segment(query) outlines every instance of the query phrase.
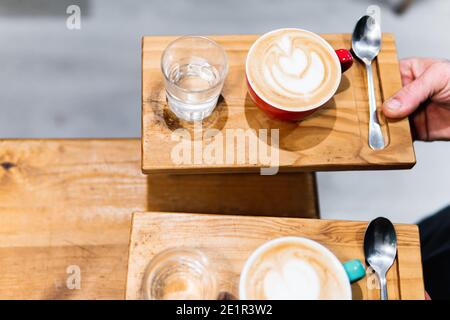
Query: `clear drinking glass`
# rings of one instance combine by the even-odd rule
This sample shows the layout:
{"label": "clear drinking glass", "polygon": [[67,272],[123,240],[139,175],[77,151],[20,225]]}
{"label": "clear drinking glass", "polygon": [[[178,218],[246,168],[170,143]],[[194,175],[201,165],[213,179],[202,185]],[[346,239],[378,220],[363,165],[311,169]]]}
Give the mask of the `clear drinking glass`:
{"label": "clear drinking glass", "polygon": [[161,252],[154,257],[149,264],[144,275],[143,286],[143,293],[144,299],[153,300],[212,300],[217,299],[219,294],[216,275],[207,256],[198,250],[173,248]]}
{"label": "clear drinking glass", "polygon": [[222,47],[215,42],[205,37],[197,36],[187,36],[177,39],[169,44],[162,54],[161,64],[161,68],[164,75],[166,94],[170,109],[180,118],[189,121],[194,121],[201,120],[209,116],[215,108],[224,83],[227,72],[227,59],[226,54]]}

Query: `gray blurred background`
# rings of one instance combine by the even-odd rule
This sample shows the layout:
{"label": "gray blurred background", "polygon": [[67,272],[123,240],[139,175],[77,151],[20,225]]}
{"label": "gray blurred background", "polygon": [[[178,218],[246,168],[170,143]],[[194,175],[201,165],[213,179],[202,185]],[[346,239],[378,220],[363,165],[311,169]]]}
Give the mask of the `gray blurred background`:
{"label": "gray blurred background", "polygon": [[[399,15],[390,5],[404,0],[292,0],[221,0],[155,0],[151,1],[87,0],[80,1],[60,0],[0,0],[0,138],[25,137],[140,137],[140,40],[142,35],[189,34],[262,33],[280,27],[300,27],[320,33],[351,32],[357,18],[362,15],[370,4],[379,4],[382,9],[382,26],[384,31],[396,33],[400,57],[417,56],[450,58],[450,0],[413,0],[411,6]],[[415,142],[417,164],[412,170],[397,171],[318,173],[321,214],[325,218],[364,220],[383,215],[397,222],[414,222],[450,203],[450,143],[427,143]],[[74,3],[81,7],[81,30],[67,30],[66,25],[66,7]]]}

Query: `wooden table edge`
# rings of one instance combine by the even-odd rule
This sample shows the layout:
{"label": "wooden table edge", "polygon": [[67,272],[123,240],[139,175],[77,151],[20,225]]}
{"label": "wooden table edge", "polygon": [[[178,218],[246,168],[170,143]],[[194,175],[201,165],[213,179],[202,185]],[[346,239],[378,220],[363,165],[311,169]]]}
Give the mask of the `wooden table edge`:
{"label": "wooden table edge", "polygon": [[[258,215],[253,215],[249,216],[237,214],[227,214],[226,217],[235,217],[241,219],[253,219],[257,218],[272,219],[278,220],[276,219],[295,221],[304,221],[310,223],[314,220],[314,223],[338,222],[359,223],[364,223],[368,225],[369,221],[363,220],[322,219],[315,219],[291,217],[281,217]],[[133,219],[139,216],[143,216],[147,215],[156,214],[164,215],[193,216],[204,217],[202,216],[211,217],[217,217],[215,218],[223,217],[223,215],[210,213],[192,212],[172,212],[150,211],[135,211],[132,213]],[[404,223],[394,223],[395,226],[399,226],[403,228],[413,228],[414,233],[418,232],[418,227],[416,224]]]}
{"label": "wooden table edge", "polygon": [[123,297],[124,300],[128,300],[128,279],[129,269],[131,257],[131,247],[132,243],[133,227],[135,219],[135,216],[140,212],[132,212],[130,222],[129,239],[127,259],[126,270],[125,285]]}
{"label": "wooden table edge", "polygon": [[[413,273],[414,278],[419,280],[414,283],[413,288],[411,288],[410,282],[403,280],[407,277],[401,277],[405,270],[401,267],[404,262],[403,248],[400,245],[398,248],[398,254],[397,258],[398,264],[399,281],[400,297],[403,300],[425,300],[425,291],[423,273],[423,267],[421,253],[421,246],[414,248],[408,246],[408,250],[413,250],[413,252],[408,252],[404,254],[409,256],[413,253],[416,257],[417,263],[419,264],[419,268],[415,268]],[[418,225],[410,224],[411,230],[420,241],[420,233]]]}
{"label": "wooden table edge", "polygon": [[[359,165],[355,164],[349,165],[341,165],[337,164],[335,167],[324,164],[323,165],[289,166],[280,166],[278,173],[298,173],[340,171],[360,171],[383,170],[407,170],[413,168],[416,164],[416,160],[413,161],[400,163],[398,162],[394,163],[374,164],[370,166],[363,164]],[[141,157],[142,173],[150,175],[151,174],[208,174],[221,173],[225,174],[238,173],[259,173],[263,167],[248,167],[232,168],[224,166],[210,167],[209,168],[190,166],[180,166],[175,169],[169,166],[146,166],[143,152],[144,148],[143,142],[141,142]]]}

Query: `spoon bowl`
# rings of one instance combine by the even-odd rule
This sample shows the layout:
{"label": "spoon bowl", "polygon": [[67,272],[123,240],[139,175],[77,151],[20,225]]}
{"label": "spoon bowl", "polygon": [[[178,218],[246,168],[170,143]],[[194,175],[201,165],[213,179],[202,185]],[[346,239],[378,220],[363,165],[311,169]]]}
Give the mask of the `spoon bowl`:
{"label": "spoon bowl", "polygon": [[364,243],[364,251],[366,260],[379,277],[381,288],[381,300],[387,300],[386,274],[392,265],[396,257],[397,251],[397,238],[395,229],[393,225],[387,218],[379,217],[369,223],[365,234]]}
{"label": "spoon bowl", "polygon": [[379,53],[381,46],[381,30],[380,26],[372,16],[365,15],[358,21],[355,27],[352,38],[352,48],[356,56],[360,59],[367,64],[372,62],[376,57]]}

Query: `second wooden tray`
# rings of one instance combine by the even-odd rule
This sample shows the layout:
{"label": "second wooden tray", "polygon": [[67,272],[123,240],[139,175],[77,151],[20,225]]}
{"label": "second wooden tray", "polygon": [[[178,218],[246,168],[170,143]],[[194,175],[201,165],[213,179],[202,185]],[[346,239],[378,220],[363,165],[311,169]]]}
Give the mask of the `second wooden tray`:
{"label": "second wooden tray", "polygon": [[[240,273],[244,263],[251,253],[263,243],[271,239],[283,236],[301,236],[315,240],[329,248],[342,262],[356,258],[364,261],[363,243],[367,222],[321,220],[315,219],[226,216],[220,215],[148,212],[146,213],[135,213],[133,217],[130,244],[126,294],[126,299],[142,299],[141,287],[146,266],[156,254],[168,248],[177,247],[197,248],[205,252],[217,268],[220,290],[233,298],[238,298],[238,286]],[[417,226],[396,224],[398,247],[397,258],[387,275],[389,299],[424,299],[424,284],[422,274],[419,234]],[[371,272],[365,278],[352,284],[353,299],[380,299],[376,276]]]}
{"label": "second wooden tray", "polygon": [[[180,120],[169,110],[166,100],[162,74],[160,70],[160,60],[163,49],[177,37],[144,37],[142,47],[142,168],[144,173],[164,172],[168,173],[253,172],[267,165],[259,158],[251,160],[248,144],[239,151],[236,143],[227,149],[225,139],[228,128],[232,133],[239,129],[249,132],[250,136],[259,134],[260,129],[266,129],[270,136],[271,129],[279,129],[278,155],[280,171],[376,169],[388,169],[411,168],[416,162],[408,119],[397,121],[390,121],[379,115],[387,145],[383,151],[373,151],[368,145],[368,99],[365,69],[358,60],[351,69],[345,73],[337,93],[327,106],[301,122],[295,123],[272,120],[263,112],[256,107],[248,95],[244,70],[247,51],[258,36],[252,35],[210,36],[227,50],[229,70],[220,101],[214,113],[207,119],[203,121],[201,128]],[[390,34],[384,34],[381,52],[374,64],[376,94],[378,107],[401,87],[401,81],[394,37]],[[335,48],[351,48],[351,36],[347,34],[328,34],[322,36]],[[219,145],[224,148],[222,155],[216,156],[211,159],[205,159],[205,150],[213,143],[219,139]],[[180,142],[187,142],[189,156],[181,160],[174,160],[173,153]],[[271,138],[264,139],[256,137],[260,147],[271,147]],[[205,129],[213,129],[213,136],[201,139]],[[186,133],[181,136],[179,128]]]}

